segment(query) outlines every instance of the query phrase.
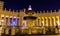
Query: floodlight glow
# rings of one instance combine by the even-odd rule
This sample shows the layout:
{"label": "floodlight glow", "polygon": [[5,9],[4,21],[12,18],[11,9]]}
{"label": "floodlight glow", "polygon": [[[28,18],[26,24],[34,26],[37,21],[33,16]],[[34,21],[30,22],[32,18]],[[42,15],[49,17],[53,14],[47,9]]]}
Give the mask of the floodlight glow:
{"label": "floodlight glow", "polygon": [[4,22],[4,20],[1,20],[1,22]]}
{"label": "floodlight glow", "polygon": [[31,6],[30,4],[28,10],[32,10]]}
{"label": "floodlight glow", "polygon": [[13,25],[16,25],[16,23],[17,22],[13,21]]}
{"label": "floodlight glow", "polygon": [[12,18],[12,16],[9,17]]}
{"label": "floodlight glow", "polygon": [[13,17],[16,18],[16,16]]}
{"label": "floodlight glow", "polygon": [[5,16],[8,17],[10,16]]}
{"label": "floodlight glow", "polygon": [[59,22],[60,21],[57,21],[58,27],[60,25]]}

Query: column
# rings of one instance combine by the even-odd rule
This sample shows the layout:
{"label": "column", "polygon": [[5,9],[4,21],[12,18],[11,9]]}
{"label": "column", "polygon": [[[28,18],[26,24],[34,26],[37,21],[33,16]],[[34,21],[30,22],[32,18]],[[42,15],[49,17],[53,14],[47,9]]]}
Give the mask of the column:
{"label": "column", "polygon": [[22,18],[20,17],[19,16],[20,23],[19,21],[21,27],[22,21],[21,22]]}
{"label": "column", "polygon": [[46,21],[44,21],[45,25],[45,35],[47,31],[47,18],[46,16],[44,20]]}
{"label": "column", "polygon": [[50,25],[50,17],[48,17],[48,27],[52,27]]}
{"label": "column", "polygon": [[[60,33],[60,24],[59,26],[59,35]],[[60,23],[60,15],[59,17],[59,25]]]}
{"label": "column", "polygon": [[[14,17],[12,17],[12,24],[13,26],[11,30],[11,35],[15,35],[15,25],[14,27],[15,24],[13,22]],[[16,19],[16,18],[15,17],[15,19]]]}
{"label": "column", "polygon": [[20,30],[20,18],[18,16],[17,21],[17,23],[19,27]]}
{"label": "column", "polygon": [[59,33],[58,26],[58,21],[59,23],[58,18],[58,16],[56,16],[56,24],[55,33]]}
{"label": "column", "polygon": [[48,27],[48,17],[46,17],[46,27]]}
{"label": "column", "polygon": [[4,32],[5,34],[6,24],[6,14],[4,17],[4,27],[3,25]]}
{"label": "column", "polygon": [[[20,23],[21,29],[24,24],[22,23],[24,23],[23,18],[24,17],[20,16]],[[22,31],[24,30],[19,29]]]}
{"label": "column", "polygon": [[40,17],[43,19],[41,19],[42,23],[41,22],[42,26],[42,35],[44,32],[44,17]]}
{"label": "column", "polygon": [[12,30],[11,33],[11,35],[15,35],[15,28],[10,29]]}
{"label": "column", "polygon": [[56,20],[54,16],[53,20],[54,18],[54,28],[56,25]]}
{"label": "column", "polygon": [[40,26],[39,30],[40,28],[39,32],[42,33],[42,19],[41,21],[42,17],[39,17],[40,21]]}
{"label": "column", "polygon": [[41,20],[41,16],[40,19],[40,27],[42,26],[41,22],[42,24]]}
{"label": "column", "polygon": [[39,16],[39,26],[41,26],[41,18]]}
{"label": "column", "polygon": [[36,28],[38,25],[38,19],[36,19]]}
{"label": "column", "polygon": [[16,20],[15,31],[16,34],[16,29],[18,28],[17,19],[18,19],[17,16],[15,16]]}
{"label": "column", "polygon": [[[14,31],[13,20],[14,16],[13,15],[10,19],[10,23],[11,31],[11,35],[14,35]],[[11,23],[11,21],[12,21],[12,22]]]}
{"label": "column", "polygon": [[42,17],[42,27],[44,27],[44,17]]}
{"label": "column", "polygon": [[38,26],[41,26],[40,21],[41,20],[39,16],[38,18]]}
{"label": "column", "polygon": [[35,19],[34,23],[36,28],[37,25],[35,24],[37,24],[36,21]]}
{"label": "column", "polygon": [[19,31],[21,31],[21,26],[22,22],[21,19],[21,15],[19,18]]}
{"label": "column", "polygon": [[43,28],[45,26],[44,21],[44,17],[42,17]]}
{"label": "column", "polygon": [[46,17],[46,28],[48,32],[48,17]]}
{"label": "column", "polygon": [[5,30],[5,34],[8,35],[9,33],[9,28],[6,28]]}
{"label": "column", "polygon": [[[20,26],[19,21],[19,17],[17,17],[16,20],[16,25],[17,23],[16,28],[16,32],[17,34],[17,30],[21,29],[18,27]],[[19,32],[19,31],[18,30],[18,32]]]}
{"label": "column", "polygon": [[46,34],[45,23],[45,17],[43,17],[43,34]]}
{"label": "column", "polygon": [[50,16],[50,25],[52,29],[52,18]]}
{"label": "column", "polygon": [[1,19],[2,29],[2,33],[4,33],[4,17],[5,19],[4,14],[2,17],[1,15]]}
{"label": "column", "polygon": [[57,16],[58,22],[57,20],[58,26],[58,32],[60,35],[60,21],[59,16]]}
{"label": "column", "polygon": [[1,18],[2,20],[1,15],[0,13],[0,36],[1,36],[1,33],[3,29],[2,28]]}
{"label": "column", "polygon": [[11,17],[5,17],[8,18],[8,22],[7,22],[5,30],[5,34],[9,34],[9,29],[10,19],[9,18]]}
{"label": "column", "polygon": [[54,20],[55,22],[55,18],[53,16],[52,19],[52,25],[54,28],[54,23],[55,23]]}

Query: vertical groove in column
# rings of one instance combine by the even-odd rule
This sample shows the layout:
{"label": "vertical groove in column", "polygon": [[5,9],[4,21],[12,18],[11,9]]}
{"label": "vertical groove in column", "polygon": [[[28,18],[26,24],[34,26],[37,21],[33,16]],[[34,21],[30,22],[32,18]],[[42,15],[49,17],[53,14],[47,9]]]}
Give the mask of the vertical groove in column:
{"label": "vertical groove in column", "polygon": [[48,26],[48,17],[46,17],[46,29]]}

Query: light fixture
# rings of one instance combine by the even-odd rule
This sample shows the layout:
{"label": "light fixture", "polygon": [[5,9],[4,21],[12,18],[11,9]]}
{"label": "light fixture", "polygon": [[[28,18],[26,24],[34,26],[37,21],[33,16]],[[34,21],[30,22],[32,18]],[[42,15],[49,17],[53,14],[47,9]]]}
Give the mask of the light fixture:
{"label": "light fixture", "polygon": [[16,16],[13,17],[16,18]]}
{"label": "light fixture", "polygon": [[1,17],[4,17],[3,13],[2,15],[1,13]]}
{"label": "light fixture", "polygon": [[58,27],[60,25],[59,22],[60,21],[57,21]]}
{"label": "light fixture", "polygon": [[2,22],[4,22],[3,18],[1,21]]}
{"label": "light fixture", "polygon": [[12,16],[9,17],[12,18]]}
{"label": "light fixture", "polygon": [[8,17],[10,16],[5,16]]}
{"label": "light fixture", "polygon": [[16,21],[13,21],[13,25],[16,25]]}

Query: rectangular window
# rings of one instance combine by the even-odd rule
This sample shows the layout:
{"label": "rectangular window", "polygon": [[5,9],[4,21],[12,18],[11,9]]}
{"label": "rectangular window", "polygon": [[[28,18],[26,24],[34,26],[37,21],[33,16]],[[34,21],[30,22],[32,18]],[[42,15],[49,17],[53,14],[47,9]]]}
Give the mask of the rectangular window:
{"label": "rectangular window", "polygon": [[16,18],[13,18],[13,25],[17,26],[16,25]]}
{"label": "rectangular window", "polygon": [[17,20],[17,26],[19,23],[19,17]]}
{"label": "rectangular window", "polygon": [[8,24],[8,18],[6,18],[6,24]]}
{"label": "rectangular window", "polygon": [[10,18],[10,25],[12,25],[12,18]]}
{"label": "rectangular window", "polygon": [[4,17],[1,18],[4,19]]}
{"label": "rectangular window", "polygon": [[56,18],[56,26],[58,26],[58,18]]}
{"label": "rectangular window", "polygon": [[4,23],[4,17],[2,17],[1,22],[2,23]]}

